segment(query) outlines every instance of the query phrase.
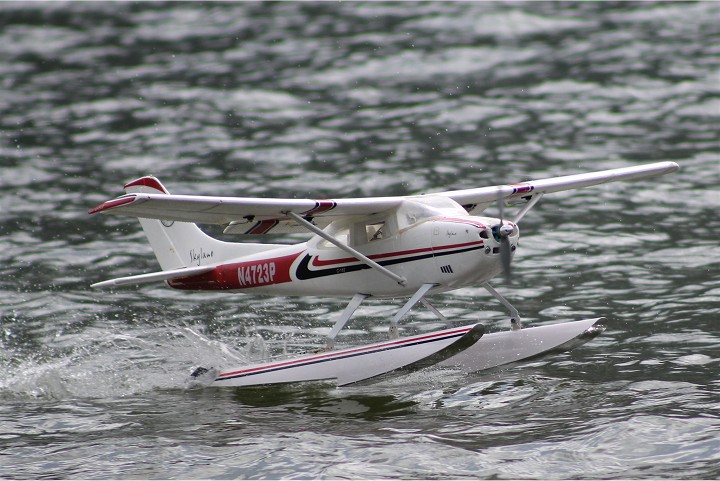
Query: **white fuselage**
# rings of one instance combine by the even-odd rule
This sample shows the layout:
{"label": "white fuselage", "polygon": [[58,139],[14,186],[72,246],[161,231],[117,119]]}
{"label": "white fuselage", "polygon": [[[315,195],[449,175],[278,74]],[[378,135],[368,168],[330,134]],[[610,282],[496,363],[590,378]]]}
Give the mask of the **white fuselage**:
{"label": "white fuselage", "polygon": [[[315,295],[319,292],[329,296],[351,296],[358,293],[378,297],[403,296],[413,294],[422,284],[436,284],[434,292],[446,291],[487,281],[502,271],[499,241],[493,236],[491,228],[499,223],[498,219],[466,215],[441,215],[410,222],[406,225],[380,217],[373,223],[366,220],[358,224],[351,221],[329,226],[326,230],[339,240],[406,280],[402,285],[319,236],[315,236],[307,242],[289,246],[284,246],[231,260],[218,266],[209,273],[169,281],[170,286],[181,289],[204,290],[241,290],[248,293],[276,295]],[[509,239],[513,255],[520,235],[515,225]]]}

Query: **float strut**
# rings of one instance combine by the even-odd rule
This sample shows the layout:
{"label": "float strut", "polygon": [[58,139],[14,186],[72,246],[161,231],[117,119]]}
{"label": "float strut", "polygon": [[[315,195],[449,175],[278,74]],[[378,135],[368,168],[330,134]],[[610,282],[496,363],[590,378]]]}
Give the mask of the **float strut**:
{"label": "float strut", "polygon": [[389,339],[397,339],[399,336],[398,323],[417,302],[421,301],[424,295],[432,288],[436,286],[436,284],[423,284],[416,292],[396,314],[391,321],[391,324],[389,328]]}
{"label": "float strut", "polygon": [[489,283],[486,282],[482,284],[484,288],[505,306],[510,312],[511,318],[510,316],[511,330],[519,330],[522,328],[521,319],[518,310],[508,301],[493,288]]}
{"label": "float strut", "polygon": [[343,311],[333,327],[328,337],[325,350],[329,351],[335,348],[335,339],[340,330],[341,330],[362,302],[369,295],[359,293],[354,295],[350,302]]}
{"label": "float strut", "polygon": [[444,322],[448,322],[447,318],[434,307],[427,299],[423,298],[422,297],[421,302],[442,321]]}

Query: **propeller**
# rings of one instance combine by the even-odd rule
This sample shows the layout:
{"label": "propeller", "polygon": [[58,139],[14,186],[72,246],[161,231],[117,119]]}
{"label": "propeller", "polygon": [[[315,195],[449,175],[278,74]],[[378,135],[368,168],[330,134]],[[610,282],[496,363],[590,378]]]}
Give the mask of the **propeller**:
{"label": "propeller", "polygon": [[511,279],[511,249],[509,237],[513,231],[513,226],[504,224],[503,220],[504,214],[504,203],[502,194],[499,192],[498,196],[499,214],[499,223],[496,227],[497,237],[500,243],[500,253],[504,276],[507,283],[510,283]]}
{"label": "propeller", "polygon": [[[506,282],[510,283],[511,279],[511,256],[512,248],[510,244],[509,237],[514,231],[513,225],[505,224],[503,220],[504,214],[504,196],[502,190],[498,189],[497,196],[497,201],[499,209],[499,223],[492,228],[494,235],[500,244],[500,253],[503,271]],[[544,194],[543,192],[538,192],[524,198],[528,201],[517,214],[512,223],[516,226],[524,215],[537,204]]]}

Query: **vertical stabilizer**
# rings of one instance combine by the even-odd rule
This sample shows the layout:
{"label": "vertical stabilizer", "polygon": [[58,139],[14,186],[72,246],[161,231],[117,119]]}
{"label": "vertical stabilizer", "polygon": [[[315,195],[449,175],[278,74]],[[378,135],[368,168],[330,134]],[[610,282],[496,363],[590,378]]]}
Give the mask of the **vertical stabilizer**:
{"label": "vertical stabilizer", "polygon": [[[206,234],[194,223],[138,218],[160,265],[163,270],[209,265],[234,257],[243,255],[241,244],[228,243],[212,238]],[[170,194],[156,177],[146,176],[131,182],[125,185],[125,192],[132,193]]]}

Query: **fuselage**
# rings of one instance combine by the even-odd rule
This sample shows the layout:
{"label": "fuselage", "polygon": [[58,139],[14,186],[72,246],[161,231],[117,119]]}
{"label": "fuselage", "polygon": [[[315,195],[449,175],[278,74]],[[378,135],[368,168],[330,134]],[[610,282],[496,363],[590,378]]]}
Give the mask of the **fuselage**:
{"label": "fuselage", "polygon": [[[235,259],[216,266],[214,270],[204,274],[167,281],[172,288],[194,290],[236,290],[248,293],[274,295],[305,295],[350,296],[360,293],[376,297],[388,297],[410,295],[424,284],[436,284],[434,292],[451,290],[487,281],[502,271],[499,240],[493,233],[492,227],[498,225],[500,221],[493,218],[464,215],[437,215],[418,219],[411,216],[398,219],[397,214],[390,218],[381,216],[356,222],[351,220],[332,224],[325,230],[335,238],[407,280],[402,285],[317,235],[307,242],[280,247]],[[509,237],[512,256],[518,243],[519,233],[516,225],[504,222],[513,226],[513,233]]]}

